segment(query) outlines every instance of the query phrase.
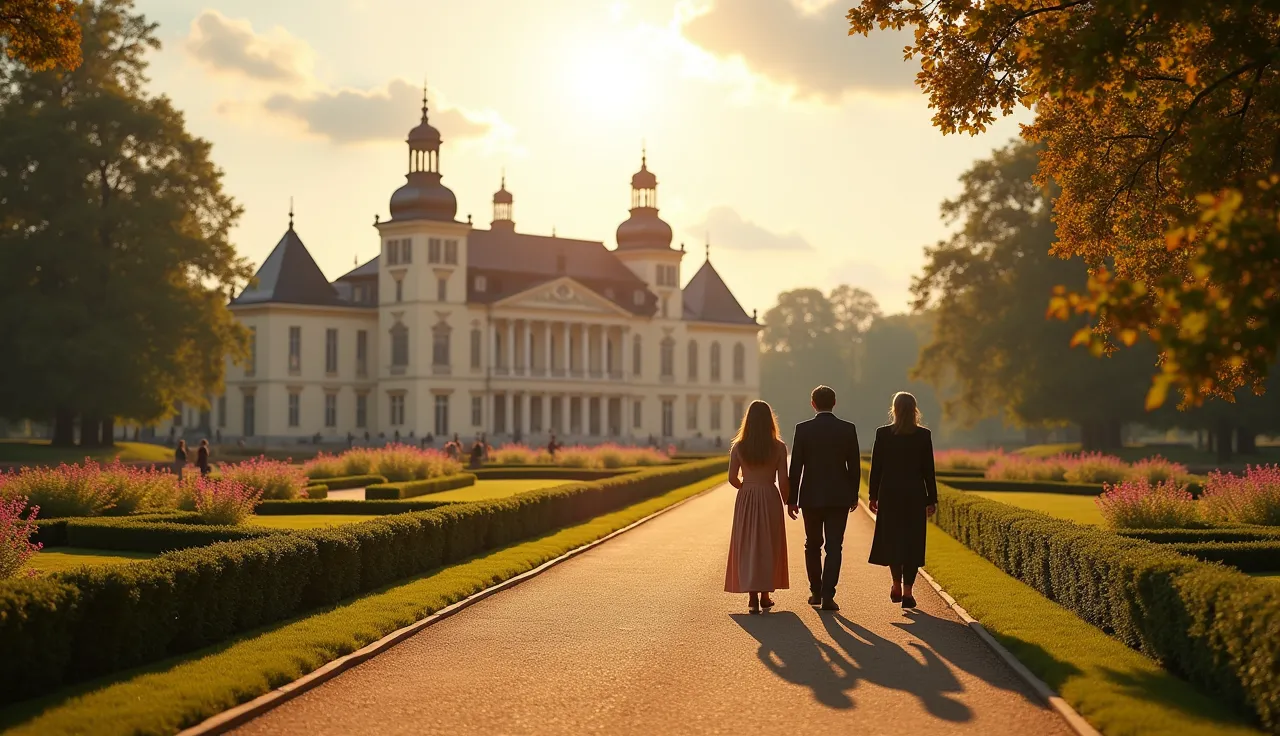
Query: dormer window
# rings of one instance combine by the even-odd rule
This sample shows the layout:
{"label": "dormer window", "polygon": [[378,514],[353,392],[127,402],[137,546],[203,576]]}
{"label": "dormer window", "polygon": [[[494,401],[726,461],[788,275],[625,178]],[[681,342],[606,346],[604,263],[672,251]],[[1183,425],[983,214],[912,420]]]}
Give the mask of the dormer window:
{"label": "dormer window", "polygon": [[485,276],[481,275],[477,275],[474,280],[474,291],[478,293],[484,293],[487,289],[487,280]]}
{"label": "dormer window", "polygon": [[637,289],[633,295],[633,302],[635,306],[643,306],[646,300],[644,291]]}

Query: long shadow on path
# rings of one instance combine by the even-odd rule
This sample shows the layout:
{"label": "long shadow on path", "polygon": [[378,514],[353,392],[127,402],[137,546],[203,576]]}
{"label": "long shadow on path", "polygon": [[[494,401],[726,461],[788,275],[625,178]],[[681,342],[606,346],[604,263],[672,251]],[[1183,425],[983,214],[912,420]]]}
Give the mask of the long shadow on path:
{"label": "long shadow on path", "polygon": [[[1046,705],[1038,695],[1031,691],[1003,665],[993,666],[993,656],[989,656],[984,644],[979,644],[968,624],[959,621],[941,618],[919,610],[912,610],[905,614],[908,620],[892,624],[923,642],[933,652],[951,665],[981,680],[994,687],[1016,693],[1031,703]],[[1079,671],[1072,669],[1071,675]]]}

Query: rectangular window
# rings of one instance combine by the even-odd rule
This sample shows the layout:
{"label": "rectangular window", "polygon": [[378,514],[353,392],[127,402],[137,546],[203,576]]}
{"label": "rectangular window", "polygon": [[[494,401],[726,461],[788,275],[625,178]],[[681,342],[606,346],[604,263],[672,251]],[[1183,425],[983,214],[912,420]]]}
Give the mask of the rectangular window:
{"label": "rectangular window", "polygon": [[580,397],[571,397],[569,403],[569,434],[581,434],[582,430],[582,406]]}
{"label": "rectangular window", "polygon": [[399,264],[400,251],[399,250],[399,240],[388,240],[386,244],[387,265],[392,266]]}
{"label": "rectangular window", "polygon": [[744,415],[745,410],[744,407],[744,401],[741,399],[733,399],[733,408],[734,422],[735,426],[740,425]]}
{"label": "rectangular window", "polygon": [[409,359],[409,333],[407,328],[402,324],[397,324],[391,328],[391,365],[394,367],[404,367],[408,365]]}
{"label": "rectangular window", "polygon": [[458,263],[458,240],[449,240],[445,242],[444,264],[455,265]]}
{"label": "rectangular window", "polygon": [[717,342],[713,342],[710,349],[710,379],[714,382],[719,382],[721,378],[721,365],[720,344]]}
{"label": "rectangular window", "polygon": [[447,277],[443,277],[437,279],[437,301],[442,302],[447,301],[447,295],[448,281]]}
{"label": "rectangular window", "polygon": [[671,379],[674,375],[674,355],[675,345],[674,340],[668,337],[664,339],[661,345],[660,362],[660,370],[662,378]]}
{"label": "rectangular window", "polygon": [[225,395],[218,397],[217,404],[217,425],[220,429],[227,427],[227,404]]}
{"label": "rectangular window", "polygon": [[543,431],[543,397],[539,396],[534,396],[530,398],[530,433],[538,434]]}
{"label": "rectangular window", "polygon": [[300,326],[289,326],[289,339],[288,343],[289,351],[289,359],[288,368],[290,373],[299,373],[301,368],[301,330]]}
{"label": "rectangular window", "polygon": [[563,398],[558,396],[550,398],[550,427],[553,432],[563,432]]}
{"label": "rectangular window", "polygon": [[478,293],[484,293],[487,288],[487,280],[485,276],[481,275],[477,275],[474,280],[474,290]]}
{"label": "rectangular window", "polygon": [[337,426],[337,394],[326,393],[325,398],[325,426],[329,429]]}
{"label": "rectangular window", "polygon": [[440,367],[448,367],[450,364],[450,333],[443,331],[438,331],[433,334],[433,366]]}
{"label": "rectangular window", "polygon": [[434,431],[436,436],[442,437],[447,436],[449,429],[449,396],[441,394],[434,397]]}
{"label": "rectangular window", "polygon": [[637,429],[641,428],[643,424],[643,415],[642,410],[643,402],[640,400],[636,400],[633,405],[633,427]]}
{"label": "rectangular window", "polygon": [[357,377],[362,378],[367,377],[368,373],[368,334],[366,330],[358,330],[356,338],[356,371]]}
{"label": "rectangular window", "polygon": [[471,423],[473,427],[481,427],[483,424],[483,397],[474,395],[471,399]]}
{"label": "rectangular window", "polygon": [[401,263],[406,264],[412,263],[412,239],[405,238],[400,241],[401,253]]}
{"label": "rectangular window", "polygon": [[337,374],[338,370],[338,330],[335,328],[327,328],[326,333],[325,356],[325,369],[327,374]]}
{"label": "rectangular window", "polygon": [[289,427],[298,427],[300,423],[300,393],[292,391],[288,393],[287,418]]}
{"label": "rectangular window", "polygon": [[256,372],[257,340],[257,332],[256,327],[249,327],[249,355],[244,374],[247,378],[255,376]]}
{"label": "rectangular window", "polygon": [[361,393],[356,395],[356,409],[355,424],[357,428],[367,428],[367,394]]}
{"label": "rectangular window", "polygon": [[709,409],[710,413],[709,420],[709,429],[712,431],[719,431],[721,428],[721,418],[722,402],[719,397],[709,399]]}
{"label": "rectangular window", "polygon": [[428,262],[434,264],[441,263],[442,258],[441,247],[441,240],[437,238],[431,238],[428,242]]}
{"label": "rectangular window", "polygon": [[493,414],[493,432],[500,434],[505,433],[506,421],[506,416],[507,398],[505,394],[499,394],[494,396]]}
{"label": "rectangular window", "polygon": [[395,301],[398,303],[403,301],[403,282],[400,278],[395,281]]}
{"label": "rectangular window", "polygon": [[698,397],[687,397],[687,430],[697,430],[698,426],[698,406],[699,402]]}
{"label": "rectangular window", "polygon": [[688,346],[687,362],[688,374],[689,381],[696,381],[698,373],[698,351],[696,342],[691,341]]}
{"label": "rectangular window", "polygon": [[390,421],[391,426],[400,426],[404,424],[405,398],[403,394],[394,394],[389,397]]}
{"label": "rectangular window", "polygon": [[244,394],[242,401],[242,407],[243,435],[246,437],[251,437],[255,435],[256,409],[255,395],[251,394]]}
{"label": "rectangular window", "polygon": [[589,434],[592,436],[599,436],[601,429],[601,403],[599,397],[591,397],[588,402],[589,417]]}
{"label": "rectangular window", "polygon": [[642,355],[641,351],[642,341],[638,334],[633,341],[633,349],[632,360],[633,362],[632,371],[635,376],[640,376],[642,372]]}
{"label": "rectangular window", "polygon": [[670,437],[674,435],[674,401],[670,399],[663,399],[661,404],[662,416],[662,425],[661,429],[663,437]]}
{"label": "rectangular window", "polygon": [[481,368],[482,358],[482,332],[478,329],[472,329],[470,339],[470,365],[472,369],[477,369]]}

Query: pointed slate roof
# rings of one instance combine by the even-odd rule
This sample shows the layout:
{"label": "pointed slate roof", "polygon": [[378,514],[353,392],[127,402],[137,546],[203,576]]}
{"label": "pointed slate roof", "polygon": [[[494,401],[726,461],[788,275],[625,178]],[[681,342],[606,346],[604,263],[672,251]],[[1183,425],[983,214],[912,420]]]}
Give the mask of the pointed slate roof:
{"label": "pointed slate roof", "polygon": [[232,301],[233,305],[253,304],[274,302],[281,303],[324,305],[341,304],[337,291],[324,275],[291,225],[255,274],[255,282]]}
{"label": "pointed slate roof", "polygon": [[745,312],[708,259],[682,290],[683,320],[749,325],[756,324],[755,320]]}

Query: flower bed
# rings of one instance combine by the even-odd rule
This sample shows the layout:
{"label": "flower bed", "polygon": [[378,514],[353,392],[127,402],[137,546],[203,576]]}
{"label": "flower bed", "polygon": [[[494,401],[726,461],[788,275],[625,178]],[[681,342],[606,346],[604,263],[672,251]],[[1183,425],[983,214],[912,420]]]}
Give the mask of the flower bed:
{"label": "flower bed", "polygon": [[259,457],[232,464],[219,464],[218,469],[222,479],[235,482],[247,489],[256,490],[261,498],[286,500],[303,497],[308,480],[302,469],[287,462]]}
{"label": "flower bed", "polygon": [[1095,501],[1101,513],[1111,527],[1143,529],[1182,528],[1190,527],[1200,522],[1200,510],[1192,495],[1182,486],[1171,480],[1152,485],[1145,477],[1106,486],[1106,490]]}
{"label": "flower bed", "polygon": [[30,557],[41,549],[41,543],[30,541],[37,528],[35,522],[39,509],[33,507],[24,520],[23,515],[28,509],[26,498],[16,498],[11,500],[0,500],[0,579],[9,578],[18,573]]}
{"label": "flower bed", "polygon": [[1059,455],[1041,458],[1018,455],[1003,455],[987,468],[985,475],[987,479],[1013,481],[1052,481],[1085,484],[1119,483],[1128,480],[1145,479],[1155,485],[1169,480],[1185,485],[1192,479],[1185,466],[1164,459],[1158,456],[1128,464],[1116,457],[1097,453],[1084,453],[1076,455]]}
{"label": "flower bed", "polygon": [[354,448],[336,456],[322,453],[302,467],[307,478],[317,481],[338,477],[380,475],[390,482],[399,482],[428,479],[456,474],[462,470],[462,464],[437,450],[425,450],[402,444],[394,444],[379,448]]}
{"label": "flower bed", "polygon": [[82,465],[62,464],[56,467],[24,467],[17,471],[0,474],[0,498],[26,498],[29,505],[40,507],[46,517],[78,517],[127,514],[176,508],[178,493],[177,477],[166,470],[125,466],[117,460],[107,466],[88,459]]}
{"label": "flower bed", "polygon": [[1216,521],[1273,526],[1280,526],[1280,466],[1249,466],[1241,476],[1213,472],[1207,479],[1201,501],[1206,518]]}
{"label": "flower bed", "polygon": [[935,466],[938,471],[957,470],[985,470],[1000,461],[1007,457],[1001,449],[986,451],[960,450],[944,450],[935,452]]}

